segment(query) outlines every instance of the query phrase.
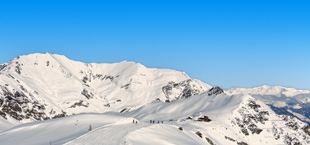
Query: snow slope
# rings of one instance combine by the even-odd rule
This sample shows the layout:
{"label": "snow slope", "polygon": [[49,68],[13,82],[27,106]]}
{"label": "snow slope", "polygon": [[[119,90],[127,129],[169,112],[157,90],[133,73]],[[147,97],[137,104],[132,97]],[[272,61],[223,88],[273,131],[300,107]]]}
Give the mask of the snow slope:
{"label": "snow slope", "polygon": [[[269,107],[262,102],[256,100],[252,97],[247,95],[235,95],[231,96],[226,94],[214,95],[209,96],[206,92],[197,96],[173,101],[169,103],[155,101],[142,107],[130,112],[121,113],[115,112],[108,112],[101,114],[84,114],[37,122],[19,125],[0,134],[1,144],[48,144],[50,141],[54,144],[64,144],[68,145],[75,144],[131,144],[140,145],[149,144],[208,144],[211,142],[214,144],[239,144],[244,143],[257,145],[264,144],[292,144],[296,143],[305,144],[310,144],[310,134],[307,134],[305,130],[306,124],[296,119],[285,116],[276,115]],[[205,122],[197,121],[198,117],[208,116],[213,121]],[[91,132],[87,130],[91,124],[93,128]],[[138,124],[132,124],[133,119],[138,121]],[[156,121],[164,121],[163,125]],[[150,120],[155,120],[155,123],[150,123]],[[78,125],[76,125],[78,119]]]}
{"label": "snow slope", "polygon": [[74,139],[80,136],[88,133],[89,125],[93,127],[91,128],[96,128],[116,122],[123,118],[119,116],[104,115],[94,114],[81,114],[62,118],[36,122],[25,124],[20,125],[10,129],[4,132],[0,133],[1,144],[5,145],[5,144],[9,145],[16,144],[38,145],[43,144],[48,144],[52,141],[52,144],[62,144],[69,141]]}

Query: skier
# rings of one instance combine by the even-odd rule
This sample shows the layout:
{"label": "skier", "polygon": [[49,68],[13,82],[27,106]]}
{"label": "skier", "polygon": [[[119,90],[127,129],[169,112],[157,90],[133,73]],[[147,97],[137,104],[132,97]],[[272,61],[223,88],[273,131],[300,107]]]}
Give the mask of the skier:
{"label": "skier", "polygon": [[158,119],[158,123],[159,125],[159,121]]}
{"label": "skier", "polygon": [[136,123],[137,125],[137,120]]}
{"label": "skier", "polygon": [[163,124],[163,121],[160,122]]}
{"label": "skier", "polygon": [[135,122],[133,118],[133,124]]}
{"label": "skier", "polygon": [[89,131],[93,130],[92,129],[92,126],[90,124]]}
{"label": "skier", "polygon": [[152,122],[152,120],[150,120],[150,125]]}
{"label": "skier", "polygon": [[153,125],[155,123],[154,119],[153,121]]}

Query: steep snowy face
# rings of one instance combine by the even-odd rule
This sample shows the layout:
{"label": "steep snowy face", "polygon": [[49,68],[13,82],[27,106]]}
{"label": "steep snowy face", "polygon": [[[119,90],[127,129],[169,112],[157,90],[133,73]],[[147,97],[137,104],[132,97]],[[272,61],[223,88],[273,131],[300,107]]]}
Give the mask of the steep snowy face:
{"label": "steep snowy face", "polygon": [[[106,63],[98,64],[92,63],[88,64],[70,60],[64,56],[46,53],[47,54],[34,54],[18,57],[7,63],[0,65],[0,114],[4,119],[13,118],[24,122],[60,117],[68,115],[86,112],[99,112],[129,110],[146,104],[156,100],[167,100],[172,101],[177,99],[184,98],[199,94],[210,89],[211,86],[200,81],[192,79],[183,72],[165,69],[147,68],[139,63],[123,61],[119,63],[107,64]],[[167,87],[172,85],[171,89]]]}

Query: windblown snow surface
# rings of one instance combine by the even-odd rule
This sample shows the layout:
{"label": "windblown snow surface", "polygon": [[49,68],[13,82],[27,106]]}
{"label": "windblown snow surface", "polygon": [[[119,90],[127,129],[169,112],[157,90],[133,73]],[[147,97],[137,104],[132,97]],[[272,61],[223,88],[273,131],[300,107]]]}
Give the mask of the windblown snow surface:
{"label": "windblown snow surface", "polygon": [[64,56],[46,53],[22,56],[0,66],[0,145],[38,145],[49,144],[56,145],[60,144],[73,145],[121,145],[125,144],[138,145],[152,144],[199,145],[209,144],[226,145],[259,145],[264,144],[268,145],[285,144],[310,144],[310,130],[308,125],[293,117],[282,115],[278,115],[274,112],[263,102],[245,93],[224,93],[222,89],[208,85],[198,80],[192,79],[183,72],[165,69],[151,69],[134,62],[123,62],[111,64],[87,64],[70,60]]}

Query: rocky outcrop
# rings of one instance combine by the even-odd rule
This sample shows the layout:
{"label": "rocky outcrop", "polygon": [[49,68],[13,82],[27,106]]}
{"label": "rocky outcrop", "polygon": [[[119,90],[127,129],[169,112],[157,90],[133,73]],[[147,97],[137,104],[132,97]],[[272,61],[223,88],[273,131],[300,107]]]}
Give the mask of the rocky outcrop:
{"label": "rocky outcrop", "polygon": [[221,87],[217,86],[216,87],[212,87],[208,92],[208,96],[214,95],[218,95],[224,93],[223,89]]}
{"label": "rocky outcrop", "polygon": [[[249,101],[247,105],[240,108],[238,111],[241,116],[241,118],[236,117],[233,121],[232,119],[232,124],[237,125],[240,127],[240,131],[245,135],[247,136],[251,133],[252,134],[259,134],[261,133],[263,129],[259,128],[257,124],[257,123],[264,124],[265,124],[265,121],[268,121],[269,112],[267,111],[265,111],[257,110],[262,107],[254,101],[252,100],[250,101]],[[251,108],[251,110],[248,109]]]}
{"label": "rocky outcrop", "polygon": [[166,102],[170,102],[172,100],[186,98],[196,95],[197,95],[205,91],[202,86],[199,86],[193,79],[189,79],[178,83],[172,81],[167,84],[166,86],[162,87],[162,90],[166,97]]}
{"label": "rocky outcrop", "polygon": [[45,106],[36,101],[29,100],[25,95],[23,92],[16,91],[14,92],[10,92],[6,87],[2,86],[0,86],[2,90],[2,95],[5,96],[0,99],[0,114],[3,118],[7,119],[8,115],[9,116],[17,120],[29,119],[34,120],[42,120],[49,119],[45,113],[44,114],[45,108]]}
{"label": "rocky outcrop", "polygon": [[[310,144],[310,136],[307,132],[309,131],[308,125],[300,121],[294,117],[285,115],[275,115],[271,117],[270,112],[268,111],[254,100],[248,100],[247,104],[243,105],[236,111],[240,117],[235,117],[231,122],[233,126],[239,127],[241,133],[246,136],[250,136],[255,134],[260,135],[263,131],[268,132],[272,132],[272,137],[276,140],[281,140],[284,144],[288,145],[297,144]],[[266,124],[272,124],[272,128],[267,128],[262,126],[269,126]],[[272,119],[277,118],[281,120],[273,120]]]}

